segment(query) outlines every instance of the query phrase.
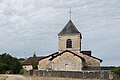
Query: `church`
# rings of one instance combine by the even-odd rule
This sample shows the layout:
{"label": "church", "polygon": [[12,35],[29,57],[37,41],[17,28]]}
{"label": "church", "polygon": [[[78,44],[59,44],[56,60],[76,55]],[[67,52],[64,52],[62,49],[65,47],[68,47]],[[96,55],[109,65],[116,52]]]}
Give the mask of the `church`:
{"label": "church", "polygon": [[[84,71],[97,70],[101,70],[100,65],[100,64],[102,61],[102,60],[96,57],[92,56],[92,52],[91,51],[87,51],[81,50],[81,45],[82,35],[79,31],[74,24],[71,19],[70,19],[63,29],[58,33],[58,51],[54,53],[47,56],[42,56],[38,57],[37,55],[36,61],[38,64],[38,70],[44,70],[61,71]],[[22,63],[23,64],[23,68],[26,70],[30,70],[34,69],[32,67],[32,57],[29,58]]]}

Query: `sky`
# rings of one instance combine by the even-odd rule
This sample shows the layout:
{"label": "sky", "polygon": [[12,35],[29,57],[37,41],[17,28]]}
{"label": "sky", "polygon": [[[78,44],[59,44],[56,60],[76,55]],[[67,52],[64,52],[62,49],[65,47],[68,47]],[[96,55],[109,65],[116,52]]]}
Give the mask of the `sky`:
{"label": "sky", "polygon": [[70,18],[69,13],[70,5],[72,8],[72,20],[75,25],[81,33],[82,35],[82,50],[90,50],[92,51],[92,55],[97,57],[103,60],[102,64],[100,65],[107,66],[119,66],[120,64],[120,12],[120,0],[0,0],[0,54],[4,53],[8,53],[13,56],[16,57],[28,57],[33,56],[34,51],[35,52],[37,56],[46,55],[48,55],[58,51],[58,35],[57,35],[67,23],[68,22]]}

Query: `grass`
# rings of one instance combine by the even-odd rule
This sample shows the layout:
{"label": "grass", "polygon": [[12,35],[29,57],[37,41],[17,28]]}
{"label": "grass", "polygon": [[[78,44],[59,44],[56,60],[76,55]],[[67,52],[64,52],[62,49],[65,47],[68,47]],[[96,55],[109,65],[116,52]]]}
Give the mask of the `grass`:
{"label": "grass", "polygon": [[[27,78],[27,80],[107,80],[105,79],[83,79],[71,78],[66,78],[54,77],[44,77],[32,76],[23,76]],[[4,75],[0,74],[0,80],[6,80],[7,76],[8,75]]]}
{"label": "grass", "polygon": [[[81,79],[69,78],[64,78],[52,77],[43,77],[31,76],[26,76],[28,80],[101,80],[99,79]],[[103,78],[102,80],[104,80]]]}

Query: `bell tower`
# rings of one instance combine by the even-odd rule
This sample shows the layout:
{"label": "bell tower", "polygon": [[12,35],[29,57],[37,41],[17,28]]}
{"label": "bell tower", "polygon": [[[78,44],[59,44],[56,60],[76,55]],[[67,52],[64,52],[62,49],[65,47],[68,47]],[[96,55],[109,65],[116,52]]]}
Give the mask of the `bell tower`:
{"label": "bell tower", "polygon": [[58,35],[58,51],[61,52],[65,50],[69,50],[75,53],[80,53],[81,49],[81,41],[82,37],[81,34],[75,26],[72,21],[73,20],[69,20],[69,21],[66,25]]}

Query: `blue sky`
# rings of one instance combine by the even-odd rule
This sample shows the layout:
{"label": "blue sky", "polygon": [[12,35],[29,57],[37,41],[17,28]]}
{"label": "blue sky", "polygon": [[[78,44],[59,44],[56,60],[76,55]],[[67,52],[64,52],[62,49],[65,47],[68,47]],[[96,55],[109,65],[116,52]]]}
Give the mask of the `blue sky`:
{"label": "blue sky", "polygon": [[57,35],[66,24],[69,20],[69,7],[72,6],[72,21],[82,34],[83,39],[82,40],[82,50],[91,50],[93,55],[103,60],[102,65],[107,65],[118,66],[120,65],[119,60],[120,62],[120,35],[119,37],[120,31],[120,0],[58,0],[8,0],[0,0],[0,53],[9,53],[13,56],[18,57],[27,57],[32,56],[35,51],[36,55],[40,56],[41,55],[47,55],[55,52],[58,51],[58,42]]}

